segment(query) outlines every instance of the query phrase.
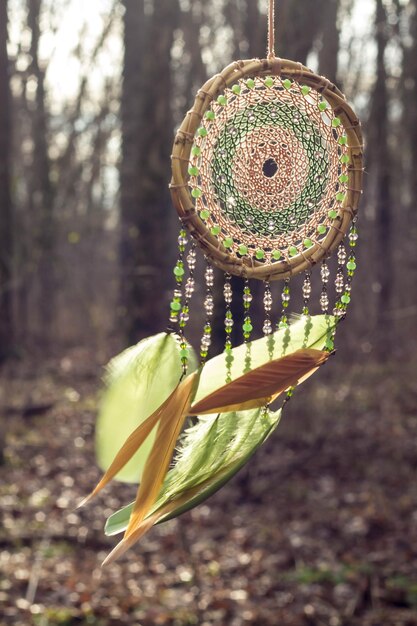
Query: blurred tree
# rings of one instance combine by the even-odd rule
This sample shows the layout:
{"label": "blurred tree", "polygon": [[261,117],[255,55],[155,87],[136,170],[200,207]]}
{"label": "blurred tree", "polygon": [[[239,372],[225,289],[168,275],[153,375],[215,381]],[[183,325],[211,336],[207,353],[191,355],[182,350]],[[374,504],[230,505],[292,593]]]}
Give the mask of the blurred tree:
{"label": "blurred tree", "polygon": [[54,189],[51,181],[50,170],[51,166],[48,152],[49,140],[48,113],[46,107],[45,70],[41,65],[39,60],[40,30],[40,20],[42,5],[42,0],[28,0],[28,25],[31,35],[31,41],[29,52],[32,60],[29,68],[30,82],[34,89],[34,105],[31,112],[32,127],[31,132],[33,144],[33,158],[31,172],[31,189],[30,194],[32,214],[38,216],[37,227],[38,262],[37,267],[39,286],[39,309],[43,327],[48,330],[44,334],[43,341],[51,340],[51,331],[54,318],[54,300],[55,292],[54,265],[55,235],[53,210],[54,206]]}
{"label": "blurred tree", "polygon": [[128,341],[133,342],[160,329],[164,310],[162,303],[166,286],[166,227],[171,209],[168,195],[169,159],[172,140],[171,85],[171,52],[175,28],[179,22],[179,4],[173,0],[154,0],[150,10],[145,11],[143,0],[123,0],[125,10],[124,19],[124,36],[125,48],[121,113],[123,142],[121,172],[121,238],[120,245],[122,326],[126,331]]}
{"label": "blurred tree", "polygon": [[387,73],[385,63],[385,54],[389,38],[389,30],[386,11],[383,0],[376,0],[375,27],[375,34],[377,49],[376,72],[376,79],[371,99],[369,130],[368,166],[374,170],[375,198],[377,210],[376,232],[378,267],[377,332],[377,351],[383,355],[387,354],[392,348],[391,321],[387,314],[392,303],[393,273],[393,258],[392,247],[393,235],[392,206],[392,181],[391,177],[392,161],[389,143],[389,122],[388,118],[389,96],[387,82]]}
{"label": "blurred tree", "polygon": [[[278,51],[283,56],[305,64],[307,60],[308,55],[312,49],[316,39],[322,31],[326,17],[330,4],[328,0],[283,0],[278,4],[277,11],[277,29],[278,39],[277,43]],[[332,5],[334,0],[330,0]]]}
{"label": "blurred tree", "polygon": [[[409,150],[407,155],[409,168],[410,182],[410,194],[408,222],[412,227],[414,237],[417,233],[417,221],[415,207],[415,199],[417,196],[417,171],[415,165],[417,162],[417,0],[410,0],[408,8],[409,10],[409,29],[408,46],[404,49],[403,90],[403,120],[405,132],[404,137]],[[414,264],[417,271],[417,258]],[[415,250],[415,241],[413,247]]]}
{"label": "blurred tree", "polygon": [[12,282],[13,236],[11,190],[10,179],[11,157],[11,116],[10,107],[11,99],[9,79],[9,63],[7,46],[8,2],[4,0],[0,5],[0,362],[10,355],[13,344],[12,299]]}
{"label": "blurred tree", "polygon": [[337,82],[338,59],[339,47],[339,38],[340,34],[338,22],[338,17],[340,5],[340,0],[328,0],[320,27],[322,32],[321,37],[319,55],[319,72],[333,82]]}

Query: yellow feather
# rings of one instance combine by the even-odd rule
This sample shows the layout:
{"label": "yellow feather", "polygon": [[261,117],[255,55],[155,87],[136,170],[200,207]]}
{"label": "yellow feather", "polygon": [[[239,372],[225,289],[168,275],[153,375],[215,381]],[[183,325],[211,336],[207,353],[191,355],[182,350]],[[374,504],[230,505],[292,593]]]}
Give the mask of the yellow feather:
{"label": "yellow feather", "polygon": [[145,466],[142,481],[139,486],[136,499],[124,538],[125,541],[136,532],[157,498],[172,457],[177,439],[179,435],[185,419],[189,413],[191,398],[197,377],[195,372],[182,381],[163,408],[159,415],[160,421],[154,444]]}
{"label": "yellow feather", "polygon": [[301,349],[289,355],[269,362],[252,370],[210,394],[191,407],[191,413],[201,415],[210,413],[235,411],[258,407],[270,402],[283,392],[305,379],[327,360],[329,353],[313,349]]}

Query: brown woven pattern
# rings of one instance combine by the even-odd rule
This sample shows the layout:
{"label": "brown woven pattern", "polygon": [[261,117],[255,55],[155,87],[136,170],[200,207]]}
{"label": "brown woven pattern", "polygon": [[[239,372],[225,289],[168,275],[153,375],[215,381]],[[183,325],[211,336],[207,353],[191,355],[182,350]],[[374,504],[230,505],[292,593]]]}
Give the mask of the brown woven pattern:
{"label": "brown woven pattern", "polygon": [[[290,248],[296,247],[301,255],[305,248],[302,242],[318,240],[317,226],[322,223],[329,228],[328,210],[336,206],[335,194],[346,191],[346,184],[340,183],[339,176],[347,173],[347,165],[339,162],[348,149],[337,142],[343,135],[342,127],[332,128],[331,122],[335,117],[331,108],[320,113],[319,106],[320,98],[318,92],[312,90],[306,97],[301,92],[300,85],[295,82],[289,90],[283,87],[281,79],[276,78],[272,84],[265,85],[265,80],[256,78],[252,89],[248,89],[243,80],[236,84],[242,92],[236,96],[229,88],[224,91],[227,101],[227,107],[213,102],[209,110],[214,116],[214,120],[203,120],[200,128],[207,130],[207,135],[195,138],[194,144],[202,152],[197,156],[191,156],[190,163],[200,172],[189,179],[190,188],[202,190],[202,196],[196,199],[195,207],[200,213],[207,209],[211,215],[205,221],[209,229],[218,224],[222,229],[219,238],[222,242],[231,237],[234,243],[228,248],[237,255],[241,244],[247,247],[249,257],[253,257],[261,249],[267,261],[273,261],[272,252],[279,250],[282,258],[288,257]],[[258,104],[266,125],[246,132],[237,146],[231,169],[231,180],[239,197],[249,205],[245,216],[240,225],[230,216],[239,202],[234,195],[227,195],[225,211],[219,196],[219,188],[213,166],[217,151],[225,154],[217,156],[220,162],[228,160],[227,150],[219,150],[217,145],[222,132],[226,137],[234,131],[238,136],[238,130],[233,124],[234,119],[239,118],[248,126],[256,121],[255,111]],[[308,119],[308,131],[299,134],[311,144],[311,164],[301,141],[291,130],[279,125],[273,125],[274,119],[278,119],[283,107],[289,109],[299,124],[301,115]],[[299,198],[309,177],[318,180],[310,180],[316,192],[327,184],[318,203],[310,194],[300,208],[311,217],[301,221],[294,208],[286,221],[279,217]],[[251,207],[264,216],[266,231],[262,236],[257,230],[255,221],[251,216]],[[269,159],[279,166],[274,176],[267,176],[262,167]],[[278,226],[287,231],[285,235],[274,232]],[[280,108],[274,106],[279,97]]]}
{"label": "brown woven pattern", "polygon": [[[286,278],[307,268],[331,252],[344,236],[357,209],[361,191],[362,175],[362,138],[357,118],[336,87],[299,64],[279,59],[245,61],[234,63],[207,82],[197,95],[193,108],[187,115],[176,137],[172,154],[173,176],[171,186],[173,200],[180,217],[212,262],[224,270],[233,274],[264,279]],[[294,105],[319,128],[328,161],[327,182],[325,190],[317,206],[312,207],[308,218],[284,233],[260,236],[249,224],[236,224],[218,200],[211,165],[215,156],[218,138],[230,118],[238,112],[266,99],[272,102],[277,99]],[[276,126],[250,129],[233,156],[233,183],[247,202],[268,215],[291,205],[300,193],[309,175],[309,163],[301,140],[283,126]],[[273,158],[278,167],[274,176],[266,176],[262,168],[268,158]],[[294,82],[290,89],[276,89],[277,83],[288,78]],[[246,90],[242,79],[254,78],[257,88]],[[330,107],[326,112],[319,112],[320,93]],[[227,106],[221,106],[215,102],[219,94],[227,95]],[[201,147],[201,155],[189,156],[194,143]],[[190,177],[187,172],[190,164],[198,167],[198,175]],[[274,85],[265,86],[264,78],[268,76],[281,76],[274,80]],[[301,85],[306,85],[312,89],[307,98],[301,93]],[[237,84],[243,86],[238,96],[228,89]],[[201,195],[196,200],[190,195],[193,188],[201,189]],[[207,128],[206,137],[200,137],[195,131],[203,126]],[[204,115],[209,109],[215,113],[214,120],[205,120]],[[339,127],[333,129],[330,122],[336,117],[342,122]],[[248,249],[247,255],[239,256],[239,248],[243,243]],[[337,141],[343,135],[347,135],[347,146],[341,146]],[[208,209],[209,217],[204,220],[198,214],[203,209]],[[340,165],[340,157],[348,154],[349,163]],[[282,254],[277,262],[271,253],[278,249]],[[211,231],[214,225],[220,226],[220,233],[214,236]],[[329,218],[328,209],[338,210],[336,217]],[[260,249],[266,253],[261,261],[255,253]],[[325,234],[318,233],[316,227],[325,224]],[[313,243],[307,248],[302,244],[307,237]],[[344,198],[338,203],[334,198],[342,192]],[[340,183],[340,173],[346,175]]]}

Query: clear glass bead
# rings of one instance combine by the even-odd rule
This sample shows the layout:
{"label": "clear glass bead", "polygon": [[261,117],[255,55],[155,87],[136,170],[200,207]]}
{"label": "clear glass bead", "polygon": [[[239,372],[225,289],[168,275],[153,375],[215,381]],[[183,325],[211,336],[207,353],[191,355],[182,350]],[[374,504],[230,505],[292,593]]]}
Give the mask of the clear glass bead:
{"label": "clear glass bead", "polygon": [[180,318],[180,322],[184,322],[184,323],[189,321],[189,314],[184,312],[181,312],[179,318]]}
{"label": "clear glass bead", "polygon": [[178,244],[180,247],[184,247],[186,246],[188,241],[186,236],[180,235],[178,238]]}
{"label": "clear glass bead", "polygon": [[355,231],[353,231],[349,233],[349,240],[355,242],[358,240],[358,233]]}
{"label": "clear glass bead", "polygon": [[178,321],[178,317],[173,315],[172,314],[169,318],[169,321],[172,323],[176,323]]}
{"label": "clear glass bead", "polygon": [[204,303],[204,307],[207,314],[208,315],[212,315],[214,308],[213,296],[210,294],[206,296]]}
{"label": "clear glass bead", "polygon": [[190,295],[194,292],[195,288],[195,281],[193,278],[189,277],[186,282],[185,287],[186,292],[190,292]]}
{"label": "clear glass bead", "polygon": [[290,300],[290,294],[284,293],[282,295],[282,301],[285,302],[289,302]]}
{"label": "clear glass bead", "polygon": [[225,318],[225,326],[226,328],[230,328],[232,327],[234,323],[233,319],[229,318]]}
{"label": "clear glass bead", "polygon": [[251,303],[253,298],[251,294],[247,293],[243,295],[243,301],[246,303]]}
{"label": "clear glass bead", "polygon": [[336,291],[337,293],[341,293],[343,291],[344,283],[344,278],[342,274],[338,274],[335,280],[335,285]]}
{"label": "clear glass bead", "polygon": [[227,282],[224,286],[223,295],[224,293],[224,299],[227,304],[230,304],[232,301],[232,296],[233,296],[232,292],[232,288],[230,284],[228,283]]}
{"label": "clear glass bead", "polygon": [[325,263],[323,263],[321,267],[321,278],[323,283],[327,283],[329,279],[330,273],[330,271],[328,265]]}
{"label": "clear glass bead", "polygon": [[311,293],[311,285],[310,280],[306,279],[304,282],[302,290],[304,300],[310,297]]}
{"label": "clear glass bead", "polygon": [[213,268],[209,266],[208,268],[207,266],[205,273],[205,277],[206,283],[208,287],[212,287],[214,283],[214,272]]}
{"label": "clear glass bead", "polygon": [[345,249],[343,245],[341,245],[338,249],[338,262],[340,265],[344,265],[346,261],[347,258],[347,254]]}
{"label": "clear glass bead", "polygon": [[174,298],[176,298],[181,299],[182,295],[182,291],[178,289],[174,290]]}
{"label": "clear glass bead", "polygon": [[193,249],[192,249],[187,256],[187,263],[190,270],[194,270],[196,265],[196,251]]}
{"label": "clear glass bead", "polygon": [[272,334],[272,324],[270,320],[269,319],[264,321],[263,330],[264,335],[268,335]]}
{"label": "clear glass bead", "polygon": [[201,347],[207,349],[210,347],[211,343],[211,337],[208,335],[204,335],[201,342]]}
{"label": "clear glass bead", "polygon": [[329,306],[329,299],[327,293],[323,292],[322,293],[320,299],[320,305],[323,312],[327,311],[327,310]]}

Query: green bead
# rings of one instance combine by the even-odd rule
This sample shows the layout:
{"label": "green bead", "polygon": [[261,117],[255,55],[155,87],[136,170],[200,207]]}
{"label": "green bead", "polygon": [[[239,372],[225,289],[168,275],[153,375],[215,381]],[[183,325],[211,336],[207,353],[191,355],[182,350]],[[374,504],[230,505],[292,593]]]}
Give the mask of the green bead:
{"label": "green bead", "polygon": [[351,271],[353,271],[355,270],[357,266],[355,261],[351,260],[349,260],[347,264],[347,269]]}
{"label": "green bead", "polygon": [[193,188],[195,189],[192,189],[191,194],[193,198],[197,198],[201,197],[202,193],[201,189],[197,188]]}
{"label": "green bead", "polygon": [[334,209],[331,209],[328,213],[328,215],[330,219],[335,219],[338,215],[338,211]]}
{"label": "green bead", "polygon": [[248,253],[248,249],[247,246],[243,245],[240,245],[239,248],[239,254],[243,256],[247,254]]}
{"label": "green bead", "polygon": [[246,85],[248,89],[253,89],[255,86],[255,81],[253,79],[249,78],[246,82]]}
{"label": "green bead", "polygon": [[280,321],[278,328],[281,330],[286,329],[288,327],[288,323],[287,321],[283,319],[284,320]]}
{"label": "green bead", "polygon": [[221,231],[221,227],[216,225],[211,228],[211,233],[215,236],[219,235]]}
{"label": "green bead", "polygon": [[293,257],[297,255],[298,254],[298,250],[295,246],[291,246],[288,251],[290,256]]}
{"label": "green bead", "polygon": [[285,89],[289,90],[290,89],[292,85],[292,81],[291,80],[287,78],[282,83]]}
{"label": "green bead", "polygon": [[201,148],[198,146],[194,145],[191,151],[192,155],[195,156],[199,156],[201,153]]}
{"label": "green bead", "polygon": [[320,224],[317,228],[318,233],[322,235],[326,233],[326,226],[324,224]]}
{"label": "green bead", "polygon": [[227,97],[224,95],[219,95],[217,99],[218,104],[222,105],[220,106],[225,106],[227,103]]}
{"label": "green bead", "polygon": [[240,85],[236,84],[232,86],[232,91],[235,95],[239,95],[241,93],[241,89]]}
{"label": "green bead", "polygon": [[339,180],[341,183],[345,183],[348,182],[349,178],[350,177],[346,174],[341,174],[343,175],[339,176]]}
{"label": "green bead", "polygon": [[264,82],[265,86],[269,87],[269,88],[273,86],[274,85],[274,81],[272,77],[267,77]]}
{"label": "green bead", "polygon": [[340,162],[344,164],[346,164],[350,162],[350,158],[349,155],[345,154],[340,157]]}
{"label": "green bead", "polygon": [[181,358],[187,359],[189,356],[189,350],[187,349],[182,349],[181,348],[180,353]]}
{"label": "green bead", "polygon": [[329,336],[326,340],[325,345],[326,349],[330,351],[333,351],[334,349],[334,342],[332,338],[330,337]]}
{"label": "green bead", "polygon": [[215,113],[212,111],[210,110],[205,113],[205,117],[206,119],[211,121],[215,119]]}
{"label": "green bead", "polygon": [[227,236],[223,242],[224,247],[227,248],[228,248],[232,247],[233,243],[233,238]]}
{"label": "green bead", "polygon": [[336,194],[336,200],[339,202],[343,202],[345,198],[345,193],[341,192],[340,192]]}
{"label": "green bead", "polygon": [[281,257],[281,252],[278,250],[273,250],[272,253],[272,258],[275,260],[279,260]]}
{"label": "green bead", "polygon": [[341,121],[340,118],[336,117],[332,120],[332,127],[335,128],[339,127],[341,125]]}
{"label": "green bead", "polygon": [[170,309],[173,311],[179,311],[181,310],[181,306],[180,302],[174,301],[172,301],[170,305]]}
{"label": "green bead", "polygon": [[249,322],[245,322],[243,325],[243,329],[245,333],[248,333],[252,332],[253,328],[252,324]]}
{"label": "green bead", "polygon": [[327,108],[327,102],[323,102],[325,101],[321,102],[320,102],[318,106],[319,106],[319,110],[322,112],[324,112]]}
{"label": "green bead", "polygon": [[188,174],[191,176],[197,176],[199,172],[199,169],[195,166],[190,166],[188,169]]}
{"label": "green bead", "polygon": [[259,250],[256,251],[256,257],[259,261],[260,260],[264,259],[265,255],[264,251],[259,249]]}
{"label": "green bead", "polygon": [[338,143],[341,145],[347,145],[347,137],[348,136],[344,135],[339,138]]}
{"label": "green bead", "polygon": [[304,84],[301,88],[301,92],[303,96],[307,96],[310,93],[311,89],[309,86],[305,85]]}
{"label": "green bead", "polygon": [[200,217],[204,220],[208,219],[210,216],[210,212],[206,209],[205,209],[200,212]]}
{"label": "green bead", "polygon": [[198,128],[197,132],[200,137],[206,137],[208,133],[207,129],[203,127],[199,127],[201,128]]}
{"label": "green bead", "polygon": [[185,271],[183,267],[177,266],[176,266],[173,271],[175,276],[180,277],[181,277],[184,275]]}
{"label": "green bead", "polygon": [[341,302],[344,304],[349,304],[351,299],[349,295],[347,294],[343,294],[341,298]]}
{"label": "green bead", "polygon": [[313,246],[313,242],[310,238],[306,238],[303,243],[305,248],[309,248]]}

